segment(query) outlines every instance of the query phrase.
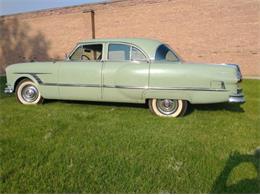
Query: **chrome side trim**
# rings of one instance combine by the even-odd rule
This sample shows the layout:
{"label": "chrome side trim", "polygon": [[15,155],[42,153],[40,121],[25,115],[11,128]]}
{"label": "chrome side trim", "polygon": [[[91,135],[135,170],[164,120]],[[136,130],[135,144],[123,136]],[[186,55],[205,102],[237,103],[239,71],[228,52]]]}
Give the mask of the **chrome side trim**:
{"label": "chrome side trim", "polygon": [[140,86],[142,87],[137,86],[133,86],[115,85],[108,85],[90,84],[74,84],[56,83],[41,83],[41,85],[50,86],[55,86],[72,87],[95,87],[110,88],[127,89],[141,89],[146,90],[144,89],[157,90],[176,90],[201,91],[210,91],[221,92],[225,92],[229,90],[223,89],[218,89],[202,88],[198,88],[186,87],[182,88],[172,87],[165,88],[161,87],[156,87]]}
{"label": "chrome side trim", "polygon": [[161,87],[149,87],[149,89],[160,90],[181,90],[196,91],[212,91],[221,92],[225,92],[229,90],[223,89],[217,89],[203,88],[187,87],[169,87],[165,88]]}
{"label": "chrome side trim", "polygon": [[45,83],[36,75],[39,74],[52,74],[50,73],[40,73],[25,72],[21,73],[15,73],[18,74],[28,74],[34,77],[40,85],[50,86],[54,86],[73,87],[96,87],[109,88],[128,89],[141,89],[160,90],[176,90],[195,91],[206,91],[225,92],[229,90],[223,89],[218,89],[204,88],[186,87],[165,87],[167,88],[161,87],[157,87],[139,86],[134,86],[116,85],[104,85],[102,80],[102,84],[76,84],[58,83]]}
{"label": "chrome side trim", "polygon": [[51,86],[56,86],[71,87],[101,87],[101,85],[97,84],[71,84],[57,83],[43,83],[40,85]]}
{"label": "chrome side trim", "polygon": [[43,83],[39,77],[35,74],[29,74],[34,77],[39,84],[42,84]]}
{"label": "chrome side trim", "polygon": [[230,96],[228,102],[233,103],[245,103],[245,99],[244,96]]}
{"label": "chrome side trim", "polygon": [[51,73],[44,73],[40,72],[42,73],[36,72],[14,72],[14,74],[53,74]]}
{"label": "chrome side trim", "polygon": [[42,80],[36,75],[43,74],[52,74],[50,73],[46,73],[32,72],[16,72],[13,74],[28,74],[32,76],[39,84],[43,84]]}
{"label": "chrome side trim", "polygon": [[159,90],[184,90],[201,91],[219,91],[224,92],[222,91],[227,91],[229,90],[221,89],[217,89],[201,88],[194,88],[186,87],[182,88],[172,87],[167,88],[159,87],[151,87],[145,86],[141,87],[135,86],[130,86],[114,85],[116,86],[108,85],[104,85],[101,87],[108,88],[112,88],[129,89],[142,89]]}
{"label": "chrome side trim", "polygon": [[[49,86],[54,86],[73,87],[96,87],[109,88],[128,89],[141,89],[160,90],[175,90],[194,91],[208,91],[221,92],[225,92],[229,90],[223,89],[218,89],[204,88],[186,87],[165,87],[167,88],[161,87],[157,87],[139,86],[133,86],[115,85],[104,85],[103,83],[101,84],[76,84],[58,83],[45,83],[36,75],[39,74],[50,74],[52,73],[47,73],[29,72],[17,72],[13,74],[28,74],[32,76],[40,85]],[[8,89],[5,90],[8,91]]]}
{"label": "chrome side trim", "polygon": [[127,89],[147,89],[149,88],[145,86],[145,87],[134,86],[130,86],[116,85],[104,85],[101,87],[108,88],[112,88]]}

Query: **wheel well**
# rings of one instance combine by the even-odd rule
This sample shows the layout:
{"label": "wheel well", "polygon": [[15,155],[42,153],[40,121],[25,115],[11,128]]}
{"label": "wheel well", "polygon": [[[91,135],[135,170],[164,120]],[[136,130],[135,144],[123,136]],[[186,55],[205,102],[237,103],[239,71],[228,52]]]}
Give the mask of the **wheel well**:
{"label": "wheel well", "polygon": [[19,83],[23,80],[25,79],[32,80],[27,77],[21,77],[19,78],[15,81],[14,88],[15,92],[16,90],[16,88]]}

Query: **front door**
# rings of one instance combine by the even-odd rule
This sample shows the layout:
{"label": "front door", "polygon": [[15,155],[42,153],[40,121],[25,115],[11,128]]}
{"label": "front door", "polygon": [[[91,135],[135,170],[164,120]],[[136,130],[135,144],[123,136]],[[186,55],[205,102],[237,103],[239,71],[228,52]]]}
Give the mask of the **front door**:
{"label": "front door", "polygon": [[70,56],[69,61],[65,62],[61,62],[59,70],[59,77],[58,82],[60,97],[61,99],[82,100],[101,100],[101,84],[102,56],[103,44],[89,44],[87,45],[79,45],[75,52]]}

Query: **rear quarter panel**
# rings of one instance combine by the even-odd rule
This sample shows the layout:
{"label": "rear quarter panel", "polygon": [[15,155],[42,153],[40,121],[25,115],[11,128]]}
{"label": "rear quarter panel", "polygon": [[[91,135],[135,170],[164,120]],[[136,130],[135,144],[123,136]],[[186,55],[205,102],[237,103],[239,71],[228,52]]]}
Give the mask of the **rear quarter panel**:
{"label": "rear quarter panel", "polygon": [[[233,69],[224,67],[225,66],[219,65],[191,64],[178,62],[174,63],[157,62],[153,62],[150,66],[150,70],[149,89],[145,92],[144,97],[148,99],[153,98],[165,98],[180,99],[187,100],[192,103],[212,103],[223,102],[227,101],[230,94],[234,87],[233,87],[237,80],[234,76],[235,73]],[[224,82],[226,89],[222,90],[221,82]]]}

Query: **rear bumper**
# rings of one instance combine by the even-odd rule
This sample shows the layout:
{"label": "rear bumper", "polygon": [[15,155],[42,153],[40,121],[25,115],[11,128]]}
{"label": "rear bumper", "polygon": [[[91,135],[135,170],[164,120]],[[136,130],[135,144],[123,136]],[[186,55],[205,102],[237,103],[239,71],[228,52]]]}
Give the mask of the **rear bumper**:
{"label": "rear bumper", "polygon": [[6,94],[10,94],[14,92],[13,88],[11,86],[7,86],[4,90],[5,95]]}
{"label": "rear bumper", "polygon": [[230,96],[228,102],[233,103],[242,103],[240,104],[245,103],[245,99],[243,95],[239,96]]}

